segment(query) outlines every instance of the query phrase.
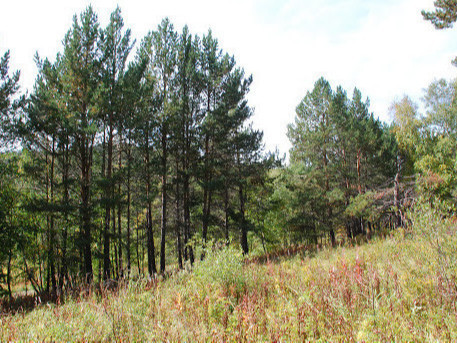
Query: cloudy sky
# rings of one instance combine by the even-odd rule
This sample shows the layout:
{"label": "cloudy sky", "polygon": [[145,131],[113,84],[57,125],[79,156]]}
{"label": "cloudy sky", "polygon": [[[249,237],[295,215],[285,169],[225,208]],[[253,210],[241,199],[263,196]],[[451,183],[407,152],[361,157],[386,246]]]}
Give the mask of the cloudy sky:
{"label": "cloudy sky", "polygon": [[117,3],[121,8],[125,22],[139,42],[148,31],[156,28],[162,18],[168,16],[178,31],[187,23],[192,33],[203,34],[210,28],[224,51],[234,55],[239,65],[255,77],[248,100],[255,109],[254,126],[264,131],[264,140],[269,151],[278,148],[281,153],[286,153],[290,146],[286,136],[287,124],[293,121],[296,106],[318,78],[324,76],[333,86],[342,85],[351,96],[354,87],[359,88],[365,97],[369,97],[372,111],[383,121],[389,121],[388,109],[392,101],[406,94],[419,101],[426,86],[436,78],[455,78],[457,69],[449,63],[457,53],[457,28],[439,32],[421,18],[420,10],[433,8],[433,0],[233,0],[229,1],[207,0],[140,0],[120,0],[116,2],[105,0],[82,1],[34,0],[9,0],[0,5],[0,54],[10,48],[12,68],[21,70],[23,90],[32,88],[36,72],[33,61],[34,52],[51,59],[62,49],[61,41],[71,25],[73,14],[79,14],[91,3],[99,15],[100,23],[105,26]]}

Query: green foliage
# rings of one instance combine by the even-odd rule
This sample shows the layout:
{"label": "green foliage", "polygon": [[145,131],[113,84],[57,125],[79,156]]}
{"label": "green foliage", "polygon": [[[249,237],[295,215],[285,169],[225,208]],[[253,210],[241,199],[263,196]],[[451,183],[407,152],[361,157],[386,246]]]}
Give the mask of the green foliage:
{"label": "green foliage", "polygon": [[393,104],[392,108],[394,116],[393,130],[397,140],[404,163],[404,175],[417,174],[416,183],[420,195],[427,198],[430,203],[435,202],[435,198],[439,202],[444,202],[451,212],[455,207],[455,200],[454,196],[457,185],[455,170],[456,159],[455,154],[457,145],[456,106],[455,100],[456,86],[454,81],[438,80],[431,83],[425,92],[424,100],[427,111],[422,117],[418,112],[417,106],[407,97]]}
{"label": "green foliage", "polygon": [[[93,8],[89,6],[80,14],[74,16],[72,24],[62,42],[62,50],[54,59],[35,57],[38,73],[34,87],[23,111],[17,111],[22,103],[17,100],[19,73],[8,74],[9,51],[0,60],[0,82],[1,138],[14,132],[23,146],[24,172],[5,179],[4,193],[21,184],[31,193],[24,201],[23,211],[36,223],[35,236],[21,255],[7,254],[16,275],[23,274],[38,292],[45,291],[56,295],[75,286],[82,277],[87,283],[95,279],[120,279],[125,275],[144,275],[145,265],[151,276],[157,273],[155,244],[160,224],[160,272],[165,273],[165,257],[178,256],[178,267],[193,263],[195,246],[200,244],[204,248],[207,240],[224,238],[227,242],[239,236],[245,253],[249,250],[248,237],[263,237],[263,218],[256,216],[255,208],[262,206],[256,195],[262,188],[268,170],[272,164],[263,156],[262,133],[247,122],[253,113],[246,100],[252,80],[236,62],[235,58],[222,50],[210,31],[204,36],[192,35],[186,26],[179,34],[168,18],[143,38],[133,62],[127,63],[135,43],[118,7],[113,12],[107,25],[102,27]],[[6,242],[3,251],[16,250],[15,244]],[[195,232],[200,241],[191,239]]]}
{"label": "green foliage", "polygon": [[[452,28],[453,24],[457,19],[457,0],[434,0],[435,11],[428,11],[422,10],[421,13],[424,19],[429,21],[433,24],[436,29],[443,29]],[[452,61],[453,65],[457,65],[457,58]]]}
{"label": "green foliage", "polygon": [[422,124],[418,117],[417,109],[417,105],[413,103],[411,99],[405,96],[401,101],[392,103],[394,104],[390,107],[394,117],[394,123],[393,130],[400,149],[405,153],[415,153],[415,148],[419,143]]}
{"label": "green foliage", "polygon": [[0,155],[0,295],[7,294],[11,296],[13,278],[12,265],[12,259],[22,252],[25,252],[29,236],[33,232],[31,226],[32,219],[29,218],[23,207],[27,194],[24,190],[20,178],[20,155],[12,153]]}
{"label": "green foliage", "polygon": [[19,88],[19,82],[20,72],[17,71],[10,75],[9,70],[10,51],[6,51],[0,60],[0,138],[4,142],[12,139],[14,140],[15,127],[14,127],[17,111],[21,105],[21,100],[17,95]]}
{"label": "green foliage", "polygon": [[367,193],[360,194],[355,197],[351,198],[351,202],[350,203],[345,210],[346,214],[353,217],[362,217],[366,218],[371,221],[376,219],[375,215],[379,215],[373,207],[374,206],[376,193],[372,191],[365,192]]}
{"label": "green foliage", "polygon": [[198,283],[200,289],[204,289],[208,285],[219,285],[226,293],[238,297],[245,290],[246,284],[246,278],[243,267],[243,253],[238,249],[230,245],[220,248],[214,247],[208,251],[203,261],[197,263],[193,272],[194,276],[194,280]]}
{"label": "green foliage", "polygon": [[369,99],[363,100],[361,92],[355,88],[352,99],[348,99],[346,92],[339,86],[334,92],[327,81],[322,78],[316,82],[313,90],[307,93],[297,108],[297,115],[293,124],[289,125],[288,134],[292,144],[291,155],[291,165],[284,173],[285,188],[277,188],[277,196],[288,204],[283,226],[299,232],[307,233],[307,237],[316,240],[328,232],[332,245],[336,243],[335,232],[344,227],[349,238],[361,233],[365,234],[367,222],[375,224],[391,209],[387,204],[374,204],[374,194],[393,184],[396,164],[397,144],[388,127],[384,126],[369,113]]}
{"label": "green foliage", "polygon": [[434,2],[435,8],[435,12],[428,12],[423,10],[421,13],[425,20],[431,21],[432,24],[438,29],[443,29],[452,27],[453,23],[457,20],[457,2],[454,0],[437,0]]}

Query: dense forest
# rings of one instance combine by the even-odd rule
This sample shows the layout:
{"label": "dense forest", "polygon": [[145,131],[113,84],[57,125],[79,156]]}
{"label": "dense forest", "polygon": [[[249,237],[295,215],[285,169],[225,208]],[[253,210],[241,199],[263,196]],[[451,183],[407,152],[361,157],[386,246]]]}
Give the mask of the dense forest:
{"label": "dense forest", "polygon": [[[15,285],[29,285],[36,293],[58,295],[81,285],[142,277],[152,278],[180,269],[189,269],[217,246],[230,245],[240,247],[244,255],[260,255],[299,245],[341,245],[388,234],[397,227],[409,225],[407,213],[415,203],[426,203],[441,210],[447,218],[455,215],[457,121],[456,83],[452,80],[438,80],[429,85],[424,95],[425,113],[407,96],[391,104],[392,124],[383,123],[371,112],[369,99],[356,87],[350,94],[340,86],[334,87],[324,78],[320,78],[297,106],[295,121],[288,126],[288,137],[292,144],[289,164],[274,153],[264,152],[263,134],[252,126],[253,111],[246,100],[253,78],[238,66],[234,57],[222,49],[211,31],[201,37],[184,27],[179,33],[167,18],[137,44],[129,29],[125,28],[120,8],[114,10],[106,27],[101,27],[94,9],[89,7],[75,18],[63,40],[61,52],[51,58],[34,57],[38,72],[32,93],[23,96],[19,87],[19,72],[9,71],[9,51],[5,52],[0,63],[1,154],[0,159],[0,291],[11,298]],[[436,11],[422,14],[438,28],[448,28],[455,20],[455,7],[445,2],[438,2]]]}

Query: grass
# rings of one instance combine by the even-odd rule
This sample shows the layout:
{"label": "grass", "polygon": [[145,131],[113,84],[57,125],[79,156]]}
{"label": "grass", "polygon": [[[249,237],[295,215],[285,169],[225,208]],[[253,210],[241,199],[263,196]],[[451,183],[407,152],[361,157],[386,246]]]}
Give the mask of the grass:
{"label": "grass", "polygon": [[429,209],[421,209],[412,215],[413,225],[407,230],[400,230],[387,239],[374,240],[362,247],[326,249],[312,255],[304,254],[275,262],[257,263],[245,263],[240,253],[232,247],[209,254],[205,261],[196,266],[194,272],[182,272],[171,277],[150,283],[143,281],[132,282],[116,291],[84,294],[61,305],[44,304],[29,312],[0,316],[0,341],[106,341],[241,342],[360,341],[457,341],[457,298],[456,275],[457,247],[456,224]]}

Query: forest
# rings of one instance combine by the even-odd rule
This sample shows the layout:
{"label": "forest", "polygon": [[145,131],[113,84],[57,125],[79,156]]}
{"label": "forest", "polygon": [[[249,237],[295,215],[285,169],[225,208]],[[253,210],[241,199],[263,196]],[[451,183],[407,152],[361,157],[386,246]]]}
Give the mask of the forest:
{"label": "forest", "polygon": [[[246,100],[253,80],[209,31],[203,36],[192,34],[187,26],[178,32],[167,17],[137,43],[124,23],[120,7],[113,11],[106,27],[102,27],[92,6],[75,16],[56,56],[34,58],[38,71],[31,94],[23,94],[19,86],[20,72],[10,70],[10,51],[4,51],[0,63],[0,295],[5,312],[20,296],[37,295],[58,303],[78,291],[137,288],[125,297],[151,289],[166,288],[161,282],[188,274],[204,283],[221,279],[222,293],[207,291],[206,300],[213,294],[232,299],[214,310],[227,329],[230,314],[236,314],[244,292],[251,295],[250,280],[243,279],[238,290],[238,270],[262,283],[250,265],[296,253],[311,257],[322,248],[329,254],[345,247],[373,245],[382,251],[394,236],[410,237],[428,214],[433,212],[438,226],[445,223],[447,232],[454,230],[456,207],[457,81],[437,79],[425,89],[422,108],[406,95],[391,104],[392,123],[384,123],[370,109],[370,99],[357,88],[348,91],[320,77],[297,105],[295,121],[289,124],[287,135],[292,145],[288,162],[276,152],[265,152],[262,132],[252,127],[253,110]],[[449,28],[457,18],[456,1],[436,1],[434,12],[422,12],[423,17],[438,29]],[[455,262],[445,246],[438,244],[438,261],[446,261],[440,285],[448,285],[446,305],[455,312]],[[350,331],[339,332],[324,318],[310,336],[301,336],[300,326],[295,334],[306,339],[371,340]],[[275,336],[245,336],[251,331],[239,328],[241,336],[213,336],[213,340],[273,340]],[[379,275],[369,273],[368,301],[375,312],[375,289],[380,294]],[[96,340],[143,340],[142,336],[122,336],[114,325],[108,336],[97,336]],[[207,340],[209,336],[151,336],[158,340]],[[293,276],[268,265],[262,273],[289,280]],[[370,263],[360,264],[359,253],[347,253],[360,270]],[[299,319],[316,308],[297,307]],[[295,336],[277,329],[278,337],[293,341]],[[210,270],[215,261],[226,267],[213,275]],[[383,340],[409,338],[398,334],[373,338]],[[310,268],[318,275],[323,267],[314,261]],[[338,289],[343,283],[337,285],[321,284],[322,288]],[[10,323],[2,322],[2,336]],[[332,320],[328,311],[321,309],[324,317]],[[324,266],[332,257],[321,257]],[[428,242],[442,242],[432,235]],[[341,254],[335,265],[342,268]],[[287,292],[296,293],[293,283]],[[397,255],[409,250],[403,246]],[[82,336],[77,340],[95,339]],[[169,299],[177,300],[170,291]]]}

